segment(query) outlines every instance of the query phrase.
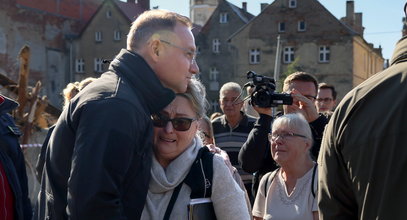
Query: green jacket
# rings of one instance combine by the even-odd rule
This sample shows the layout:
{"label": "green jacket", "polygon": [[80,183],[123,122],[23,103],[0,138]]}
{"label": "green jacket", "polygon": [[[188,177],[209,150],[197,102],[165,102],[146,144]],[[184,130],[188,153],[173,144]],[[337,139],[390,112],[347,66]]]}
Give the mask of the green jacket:
{"label": "green jacket", "polygon": [[323,139],[318,161],[319,167],[319,203],[320,219],[324,220],[331,219],[339,220],[366,219],[407,219],[406,199],[407,195],[407,84],[407,44],[407,38],[403,38],[397,44],[389,68],[373,76],[349,92],[340,103],[326,128]]}

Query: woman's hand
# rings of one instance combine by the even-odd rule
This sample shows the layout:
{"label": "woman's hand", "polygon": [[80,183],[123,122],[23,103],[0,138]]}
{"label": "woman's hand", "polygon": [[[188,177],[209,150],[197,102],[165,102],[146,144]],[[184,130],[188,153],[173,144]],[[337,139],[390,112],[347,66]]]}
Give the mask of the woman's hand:
{"label": "woman's hand", "polygon": [[223,159],[225,163],[229,169],[231,173],[232,175],[235,169],[232,165],[229,158],[228,153],[227,155],[226,151],[222,150],[218,147],[217,148],[214,144],[206,145],[207,148],[208,146],[209,151],[220,155]]}

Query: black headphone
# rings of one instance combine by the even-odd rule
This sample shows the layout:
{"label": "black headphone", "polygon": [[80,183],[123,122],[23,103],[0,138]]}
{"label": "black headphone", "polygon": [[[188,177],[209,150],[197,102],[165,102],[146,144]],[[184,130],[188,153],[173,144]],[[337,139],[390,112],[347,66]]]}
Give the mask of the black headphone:
{"label": "black headphone", "polygon": [[407,3],[405,3],[404,7],[404,11],[407,17],[407,10],[406,12],[407,7]]}

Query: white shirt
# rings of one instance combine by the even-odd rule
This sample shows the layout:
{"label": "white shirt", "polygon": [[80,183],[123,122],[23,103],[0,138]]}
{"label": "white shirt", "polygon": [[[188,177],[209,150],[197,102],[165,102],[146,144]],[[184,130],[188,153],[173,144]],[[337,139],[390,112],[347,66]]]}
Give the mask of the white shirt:
{"label": "white shirt", "polygon": [[284,220],[313,220],[313,211],[318,211],[317,202],[317,189],[316,185],[318,180],[318,172],[316,171],[314,178],[314,186],[315,198],[312,194],[311,189],[313,169],[312,167],[304,176],[298,179],[294,188],[290,195],[288,195],[286,186],[281,174],[281,170],[280,168],[272,183],[268,182],[269,187],[267,190],[267,198],[265,198],[264,193],[266,181],[263,177],[259,185],[259,190],[256,197],[252,212],[253,216],[262,217],[267,220],[271,219]]}

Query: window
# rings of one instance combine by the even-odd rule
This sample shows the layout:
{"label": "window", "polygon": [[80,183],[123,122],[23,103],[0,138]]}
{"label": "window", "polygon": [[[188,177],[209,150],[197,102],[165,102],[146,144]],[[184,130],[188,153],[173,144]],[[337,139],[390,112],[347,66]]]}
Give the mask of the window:
{"label": "window", "polygon": [[228,23],[228,14],[226,12],[222,12],[221,14],[220,12],[219,23]]}
{"label": "window", "polygon": [[302,32],[306,30],[306,25],[305,21],[298,21],[298,31]]}
{"label": "window", "polygon": [[95,41],[97,42],[101,42],[102,40],[102,32],[100,31],[96,31],[95,34]]}
{"label": "window", "polygon": [[212,44],[212,49],[213,53],[219,53],[220,51],[220,43],[219,39],[213,39]]}
{"label": "window", "polygon": [[120,41],[121,39],[121,32],[119,30],[115,30],[114,33],[114,40],[116,41]]}
{"label": "window", "polygon": [[106,11],[106,18],[111,18],[112,17],[112,13],[110,9]]}
{"label": "window", "polygon": [[215,111],[219,111],[219,104],[217,100],[212,100],[211,103],[211,107],[212,111],[217,112]]}
{"label": "window", "polygon": [[328,46],[320,46],[319,49],[319,62],[321,62],[325,63],[330,61],[330,47]]}
{"label": "window", "polygon": [[289,0],[289,8],[296,8],[297,6],[297,1],[295,0]]}
{"label": "window", "polygon": [[285,22],[279,22],[278,27],[278,32],[285,32]]}
{"label": "window", "polygon": [[83,73],[85,72],[84,68],[85,66],[84,59],[82,58],[78,58],[80,59],[76,59],[75,62],[75,71],[78,73]]}
{"label": "window", "polygon": [[99,58],[95,58],[94,61],[94,71],[100,73],[103,71],[103,59]]}
{"label": "window", "polygon": [[292,47],[284,47],[283,58],[283,62],[286,63],[290,63],[294,61],[294,48]]}
{"label": "window", "polygon": [[209,80],[212,81],[218,81],[218,78],[219,72],[216,67],[212,67],[211,69],[210,67]]}
{"label": "window", "polygon": [[249,63],[252,64],[259,64],[260,62],[260,49],[251,49],[249,52]]}

